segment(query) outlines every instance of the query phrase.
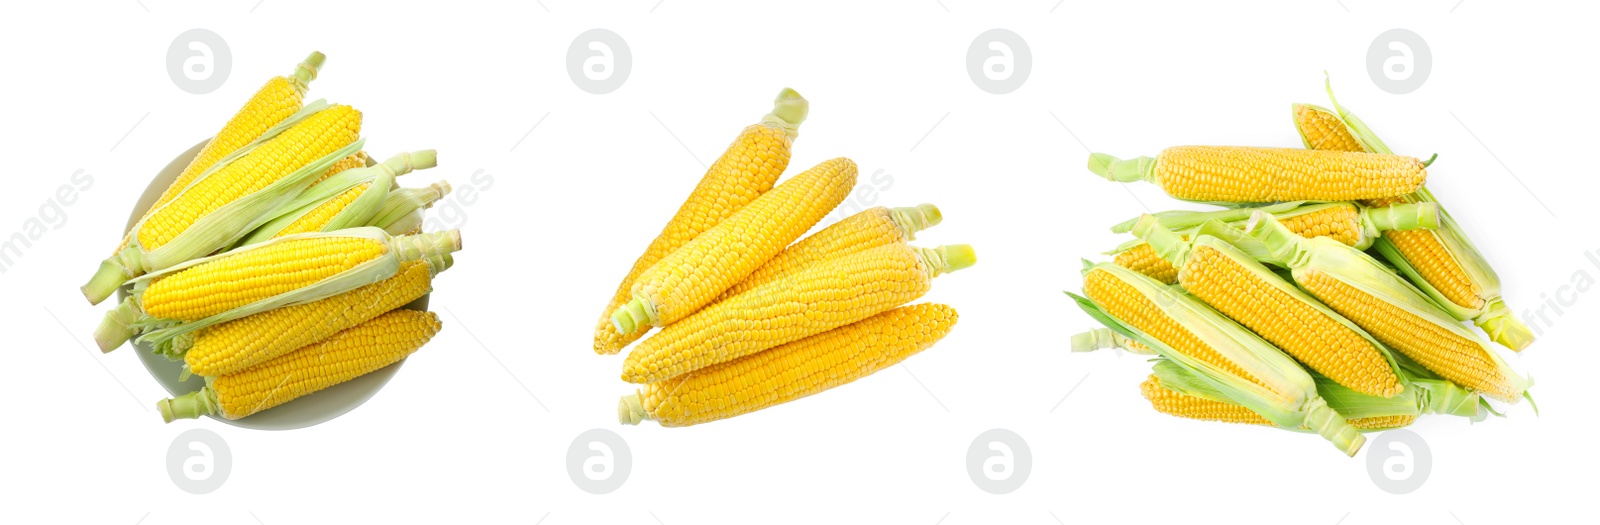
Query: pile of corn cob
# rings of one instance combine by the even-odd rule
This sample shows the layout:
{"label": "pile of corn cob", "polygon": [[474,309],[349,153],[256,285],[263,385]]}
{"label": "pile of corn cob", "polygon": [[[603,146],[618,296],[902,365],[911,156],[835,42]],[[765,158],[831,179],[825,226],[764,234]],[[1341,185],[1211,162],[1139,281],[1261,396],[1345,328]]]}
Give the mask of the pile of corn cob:
{"label": "pile of corn cob", "polygon": [[928,303],[904,306],[929,291],[934,277],[971,266],[977,259],[968,244],[924,248],[908,245],[915,233],[941,222],[940,209],[928,204],[902,208],[871,208],[800,238],[844,200],[856,183],[857,167],[849,158],[827,160],[774,186],[789,163],[791,146],[810,107],[794,90],[781,91],[771,113],[745,129],[705,174],[685,203],[634,264],[603,311],[595,329],[594,351],[613,355],[657,326],[662,330],[633,349],[623,365],[622,380],[642,386],[619,402],[619,419],[627,425],[653,419],[663,426],[686,426],[740,415],[830,389],[891,366],[937,342],[953,327],[958,314],[947,305]]}
{"label": "pile of corn cob", "polygon": [[429,292],[433,276],[449,267],[461,242],[458,230],[422,233],[423,211],[451,190],[445,181],[418,188],[398,188],[395,177],[436,164],[433,150],[402,153],[378,164],[362,152],[361,114],[349,106],[318,101],[302,104],[302,98],[325,58],[314,52],[291,75],[271,78],[208,143],[134,225],[81,291],[95,305],[127,286],[127,298],[107,313],[93,336],[106,353],[134,338],[173,360],[182,360],[185,381],[193,374],[205,377],[205,388],[157,403],[164,420],[212,415],[232,419],[245,417],[398,362],[425,344],[442,326],[435,314],[403,308]]}
{"label": "pile of corn cob", "polygon": [[[1082,296],[1069,293],[1085,311],[1106,327],[1073,337],[1073,351],[1114,348],[1154,355],[1154,372],[1139,388],[1157,411],[1185,418],[1265,425],[1318,433],[1351,456],[1365,443],[1360,431],[1404,427],[1427,412],[1480,419],[1493,410],[1485,398],[1513,404],[1527,396],[1531,381],[1510,368],[1489,341],[1521,352],[1534,336],[1503,304],[1497,275],[1423,184],[1429,162],[1392,153],[1363,122],[1332,100],[1334,109],[1295,103],[1293,117],[1305,149],[1188,146],[1169,148],[1157,156],[1124,161],[1097,152],[1088,159],[1091,172],[1115,181],[1147,180],[1177,199],[1221,204],[1226,209],[1206,212],[1182,211],[1147,214],[1112,228],[1139,237],[1111,251],[1112,263],[1085,263]],[[1466,320],[1482,328],[1483,335],[1463,325]]]}

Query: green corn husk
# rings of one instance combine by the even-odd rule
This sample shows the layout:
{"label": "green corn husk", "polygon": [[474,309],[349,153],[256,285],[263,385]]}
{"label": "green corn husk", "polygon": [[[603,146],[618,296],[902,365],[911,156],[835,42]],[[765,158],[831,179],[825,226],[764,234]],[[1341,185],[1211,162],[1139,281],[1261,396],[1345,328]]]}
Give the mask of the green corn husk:
{"label": "green corn husk", "polygon": [[[112,294],[128,280],[150,272],[160,270],[225,249],[270,219],[266,214],[291,200],[336,162],[359,151],[364,144],[364,139],[358,139],[351,144],[304,166],[272,183],[261,190],[228,203],[199,218],[188,228],[171,241],[156,249],[147,251],[139,244],[137,235],[133,236],[128,247],[102,262],[94,277],[80,289],[94,305]],[[182,199],[182,194],[200,182],[306,118],[331,106],[325,100],[316,100],[239,150],[225,157],[200,175],[162,208]],[[131,229],[137,231],[159,210],[152,210]]]}
{"label": "green corn husk", "polygon": [[397,154],[382,163],[362,168],[355,168],[338,173],[308,188],[293,200],[268,215],[275,217],[238,242],[239,246],[257,243],[270,239],[302,217],[325,203],[362,184],[371,183],[370,187],[353,200],[320,230],[324,232],[363,226],[377,214],[389,197],[396,178],[417,170],[436,167],[436,153],[433,149]]}
{"label": "green corn husk", "polygon": [[1229,361],[1269,386],[1263,386],[1208,363],[1176,351],[1164,343],[1113,317],[1091,299],[1068,292],[1081,308],[1093,318],[1114,331],[1150,348],[1163,357],[1177,363],[1232,399],[1281,426],[1292,428],[1306,425],[1348,455],[1353,456],[1366,440],[1317,394],[1314,380],[1295,361],[1278,349],[1194,298],[1136,272],[1108,263],[1089,265],[1084,274],[1099,271],[1106,272],[1132,287],[1168,316]]}
{"label": "green corn husk", "polygon": [[[1536,339],[1531,330],[1515,316],[1503,300],[1500,279],[1486,258],[1476,248],[1458,224],[1442,206],[1439,210],[1440,226],[1431,233],[1478,290],[1481,305],[1462,305],[1454,302],[1419,273],[1408,259],[1390,242],[1380,238],[1374,246],[1377,252],[1394,266],[1455,319],[1472,322],[1484,330],[1495,343],[1520,352]],[[1325,79],[1325,88],[1335,110],[1306,105],[1336,117],[1368,152],[1390,154],[1391,150],[1364,122],[1338,103],[1331,88],[1331,80]],[[1410,203],[1438,203],[1429,190],[1425,187],[1403,198]],[[1309,140],[1301,133],[1302,140],[1310,147]]]}
{"label": "green corn husk", "polygon": [[[1209,248],[1233,261],[1255,278],[1304,305],[1308,306],[1366,341],[1370,349],[1377,352],[1387,364],[1388,372],[1403,389],[1406,385],[1405,376],[1400,373],[1399,366],[1388,348],[1357,325],[1323,304],[1260,263],[1256,258],[1238,249],[1228,242],[1211,235],[1201,234],[1192,241],[1185,241],[1176,234],[1162,227],[1154,215],[1144,215],[1132,231],[1151,245],[1155,253],[1179,269],[1179,284],[1186,282],[1186,265],[1194,248],[1202,246]],[[1231,229],[1219,221],[1211,221],[1199,229],[1210,232]],[[1301,357],[1285,350],[1293,357]],[[1205,298],[1196,297],[1204,303]],[[1273,315],[1272,311],[1263,315]]]}
{"label": "green corn husk", "polygon": [[[137,334],[138,341],[159,345],[181,335],[213,325],[276,308],[310,302],[342,293],[395,275],[403,262],[441,256],[459,250],[461,246],[459,231],[453,230],[410,236],[392,237],[378,228],[363,227],[329,232],[314,232],[281,237],[216,255],[193,260],[161,271],[144,275],[134,280],[134,293],[107,314],[95,332],[95,338],[101,349],[110,352]],[[389,249],[381,256],[307,286],[248,304],[202,319],[189,322],[151,317],[143,312],[140,303],[144,290],[152,280],[181,271],[196,265],[293,240],[324,237],[360,237],[385,242]]]}
{"label": "green corn husk", "polygon": [[410,231],[413,227],[422,224],[422,210],[427,209],[452,191],[451,185],[446,181],[440,181],[428,186],[416,188],[401,188],[391,191],[379,210],[364,225],[382,228],[394,235]]}
{"label": "green corn husk", "polygon": [[[1217,220],[1236,226],[1247,220],[1252,212],[1258,209],[1271,214],[1280,220],[1323,211],[1331,208],[1348,207],[1356,209],[1361,227],[1360,239],[1355,247],[1359,249],[1367,249],[1380,237],[1383,231],[1430,230],[1439,227],[1438,205],[1434,203],[1411,203],[1375,208],[1348,202],[1328,202],[1294,201],[1258,207],[1247,207],[1210,211],[1170,211],[1155,213],[1161,226],[1175,231],[1188,230],[1212,220]],[[1130,233],[1140,218],[1136,217],[1112,226],[1112,233]]]}
{"label": "green corn husk", "polygon": [[[1475,384],[1483,378],[1453,377],[1448,370],[1432,370],[1455,383],[1476,389],[1491,397],[1515,404],[1532,382],[1516,373],[1481,337],[1452,318],[1427,296],[1395,272],[1365,253],[1333,240],[1324,238],[1303,238],[1289,231],[1268,214],[1256,213],[1250,221],[1245,232],[1261,242],[1267,249],[1270,256],[1262,261],[1288,268],[1295,281],[1304,287],[1308,276],[1316,274],[1326,275],[1369,296],[1375,300],[1384,302],[1476,345],[1481,353],[1478,357],[1496,369],[1502,378],[1485,385],[1505,395],[1498,395]],[[1413,360],[1421,362],[1424,356],[1408,355]],[[1389,345],[1399,354],[1406,354],[1405,350]],[[1372,326],[1361,326],[1371,332],[1380,328]]]}

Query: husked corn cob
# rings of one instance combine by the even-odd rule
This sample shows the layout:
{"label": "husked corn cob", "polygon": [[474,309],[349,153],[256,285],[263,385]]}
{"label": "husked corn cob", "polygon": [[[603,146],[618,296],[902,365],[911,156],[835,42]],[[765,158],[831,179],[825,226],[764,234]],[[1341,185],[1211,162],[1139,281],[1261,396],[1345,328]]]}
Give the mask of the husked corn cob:
{"label": "husked corn cob", "polygon": [[270,240],[215,256],[199,259],[136,279],[133,295],[107,314],[94,335],[103,352],[113,350],[138,332],[146,332],[139,339],[158,345],[189,332],[277,308],[316,301],[395,276],[405,262],[442,256],[460,249],[459,230],[393,238],[375,228],[355,228],[335,232],[302,234]]}
{"label": "husked corn cob", "polygon": [[253,244],[273,238],[301,233],[329,231],[366,225],[385,205],[395,184],[395,178],[418,169],[427,169],[436,166],[437,159],[435,150],[420,150],[396,155],[382,163],[367,167],[350,169],[328,178],[308,188],[292,200],[267,214],[272,218],[240,241],[239,245]]}
{"label": "husked corn cob", "polygon": [[1135,226],[1134,233],[1147,241],[1154,251],[1179,268],[1178,283],[1189,293],[1260,336],[1311,369],[1350,389],[1370,396],[1393,397],[1405,388],[1397,365],[1382,345],[1355,325],[1321,304],[1227,242],[1202,233],[1190,243],[1161,226],[1155,216],[1145,215]]}
{"label": "husked corn cob", "polygon": [[[1502,301],[1499,277],[1488,262],[1447,212],[1440,210],[1441,225],[1433,231],[1393,232],[1386,235],[1375,245],[1379,254],[1398,268],[1457,320],[1470,321],[1482,328],[1494,342],[1519,351],[1531,344],[1535,337],[1529,328],[1519,320]],[[1304,104],[1295,104],[1296,125],[1307,148],[1340,151],[1390,152],[1389,148],[1359,119],[1339,105],[1332,93],[1330,81],[1327,91],[1336,111]],[[1420,188],[1410,195],[1368,200],[1367,205],[1382,206],[1404,203],[1438,204],[1427,188]]]}
{"label": "husked corn cob", "polygon": [[667,256],[637,276],[633,284],[632,299],[615,310],[611,317],[618,333],[629,334],[649,326],[665,326],[685,318],[708,304],[770,260],[824,217],[846,197],[855,184],[857,173],[856,163],[844,157],[824,162],[786,181]]}
{"label": "husked corn cob", "polygon": [[1216,385],[1227,397],[1285,428],[1308,426],[1348,455],[1354,455],[1365,439],[1319,396],[1314,381],[1299,365],[1278,349],[1189,295],[1118,265],[1104,264],[1090,265],[1084,271],[1084,297],[1069,293],[1081,307],[1102,324],[1155,350],[1161,356]]}
{"label": "husked corn cob", "polygon": [[976,261],[975,252],[966,244],[927,249],[896,243],[832,259],[814,265],[788,279],[767,284],[702,309],[679,322],[667,325],[661,332],[638,345],[624,361],[622,379],[630,383],[648,383],[664,381],[707,366],[728,361],[843,326],[912,301],[929,291],[933,277],[972,266]]}
{"label": "husked corn cob", "polygon": [[392,311],[336,334],[327,339],[234,373],[208,378],[207,386],[201,390],[158,402],[158,409],[167,423],[180,418],[195,418],[213,414],[230,420],[246,417],[331,386],[336,385],[396,363],[418,350],[440,330],[441,325],[435,313],[400,309]]}
{"label": "husked corn cob", "polygon": [[1448,380],[1502,401],[1515,403],[1531,383],[1518,375],[1476,334],[1460,325],[1420,291],[1363,252],[1324,238],[1308,239],[1292,234],[1268,214],[1257,213],[1246,231],[1265,245],[1269,254],[1267,261],[1290,269],[1295,281],[1310,294],[1369,333],[1385,345]]}
{"label": "husked corn cob", "polygon": [[360,114],[347,106],[331,106],[319,101],[309,105],[255,142],[213,166],[163,206],[150,212],[134,226],[134,242],[116,255],[103,261],[93,277],[81,289],[92,304],[104,299],[130,278],[170,267],[226,249],[272,218],[269,212],[292,200],[318,176],[344,157],[359,152],[363,141],[358,137]]}
{"label": "husked corn cob", "polygon": [[957,321],[957,311],[945,305],[925,303],[890,310],[851,324],[727,362],[709,366],[672,379],[641,386],[635,394],[623,397],[619,404],[619,418],[623,424],[637,424],[643,420],[654,420],[666,427],[686,426],[728,418],[812,395],[856,380],[898,363],[932,345],[946,335]]}
{"label": "husked corn cob", "polygon": [[1101,153],[1092,154],[1089,161],[1090,171],[1108,179],[1121,182],[1145,180],[1156,184],[1173,197],[1186,200],[1213,202],[1274,202],[1308,200],[1343,201],[1388,197],[1410,193],[1421,186],[1426,177],[1425,165],[1421,160],[1404,156],[1278,148],[1189,146],[1167,148],[1155,158],[1143,157],[1126,161]]}
{"label": "husked corn cob", "polygon": [[[325,56],[319,52],[312,52],[290,75],[271,78],[248,100],[172,182],[145,213],[146,218],[153,211],[159,209],[179,194],[196,179],[219,161],[242,148],[301,109],[303,96],[325,60]],[[130,243],[134,232],[129,230],[114,254],[123,250]]]}
{"label": "husked corn cob", "polygon": [[595,327],[594,352],[601,354],[614,354],[646,333],[644,328],[624,334],[612,323],[611,316],[614,311],[632,300],[635,280],[662,259],[720,223],[772,188],[787,167],[793,142],[798,137],[798,128],[808,115],[809,103],[792,89],[784,89],[775,100],[772,112],[762,118],[760,123],[746,127],[716,162],[712,164],[688,198],[662,230],[635,262],[604,309]]}
{"label": "husked corn cob", "polygon": [[191,373],[205,376],[219,376],[233,373],[321,340],[409,303],[431,290],[431,278],[454,262],[449,254],[435,260],[405,262],[396,276],[337,295],[311,302],[267,311],[216,325],[174,340],[174,353],[181,354]]}
{"label": "husked corn cob", "polygon": [[748,277],[723,293],[713,303],[739,294],[771,282],[785,280],[813,265],[822,263],[830,259],[890,244],[914,240],[915,233],[941,223],[942,215],[938,208],[930,204],[923,204],[918,206],[893,208],[877,207],[859,212],[796,242],[762,265]]}

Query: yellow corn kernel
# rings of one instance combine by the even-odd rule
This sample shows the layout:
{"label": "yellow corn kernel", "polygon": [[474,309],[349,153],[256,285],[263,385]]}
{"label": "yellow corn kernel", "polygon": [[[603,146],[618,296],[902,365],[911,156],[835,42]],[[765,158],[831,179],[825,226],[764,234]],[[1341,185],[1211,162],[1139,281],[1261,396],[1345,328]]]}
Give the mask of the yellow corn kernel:
{"label": "yellow corn kernel", "polygon": [[1178,279],[1185,290],[1256,333],[1311,369],[1348,388],[1367,395],[1390,398],[1404,389],[1401,381],[1379,348],[1356,331],[1279,288],[1267,283],[1244,267],[1243,263],[1211,246],[1195,244]]}
{"label": "yellow corn kernel", "polygon": [[792,90],[784,90],[775,102],[775,108],[762,123],[746,127],[727,149],[708,169],[694,190],[659,234],[636,260],[600,316],[595,328],[594,351],[600,354],[614,354],[644,335],[645,329],[622,335],[611,321],[611,314],[633,298],[633,285],[639,275],[682,246],[723,221],[772,188],[787,167],[797,130],[807,114],[807,101]]}
{"label": "yellow corn kernel", "polygon": [[859,212],[796,242],[762,265],[748,277],[725,292],[713,302],[720,301],[771,282],[790,278],[814,264],[821,263],[833,258],[863,251],[885,245],[913,240],[915,233],[939,223],[943,219],[940,210],[931,204],[924,204],[916,207],[893,208],[877,207]]}
{"label": "yellow corn kernel", "polygon": [[[1152,375],[1140,385],[1142,394],[1158,412],[1178,417],[1200,420],[1268,426],[1276,426],[1269,420],[1241,405],[1184,394],[1164,387],[1157,376]],[[1416,415],[1393,415],[1346,419],[1347,423],[1356,429],[1365,430],[1396,428],[1408,426],[1416,420]]]}
{"label": "yellow corn kernel", "polygon": [[654,420],[666,427],[686,426],[728,418],[795,400],[845,384],[893,365],[929,347],[946,335],[957,321],[957,311],[945,305],[925,303],[890,310],[852,324],[727,362],[710,366],[669,380],[643,385],[635,394],[624,397],[619,404],[619,417],[624,424],[637,424],[643,420]]}
{"label": "yellow corn kernel", "polygon": [[372,186],[372,182],[364,182],[321,204],[306,213],[286,226],[271,237],[276,238],[294,234],[320,231],[342,211]]}
{"label": "yellow corn kernel", "polygon": [[935,276],[970,266],[977,260],[970,246],[958,245],[929,249],[895,243],[819,263],[787,280],[769,283],[701,310],[641,343],[628,356],[623,367],[623,380],[634,383],[649,383],[667,380],[703,367],[731,360],[853,323],[916,299],[928,291]]}
{"label": "yellow corn kernel", "polygon": [[[249,99],[184,169],[145,212],[147,216],[173,199],[199,176],[223,158],[237,151],[301,109],[303,97],[311,80],[315,79],[325,58],[320,52],[314,52],[304,61],[300,63],[291,75],[271,78]],[[131,241],[133,232],[129,231],[124,237],[116,252],[121,252]]]}
{"label": "yellow corn kernel", "polygon": [[299,168],[351,144],[359,137],[361,114],[349,106],[335,105],[307,118],[224,167],[200,180],[165,206],[154,211],[137,232],[140,247],[146,251],[155,250],[175,238],[201,217],[231,202],[262,189]]}
{"label": "yellow corn kernel", "polygon": [[289,240],[189,267],[176,273],[155,279],[143,293],[141,301],[145,313],[155,318],[185,321],[195,321],[280,294],[301,288],[350,269],[387,253],[383,241],[357,237],[320,237]]}
{"label": "yellow corn kernel", "polygon": [[1308,200],[1341,201],[1371,199],[1407,194],[1420,188],[1426,177],[1425,164],[1414,157],[1368,153],[1323,151],[1285,148],[1180,146],[1166,149],[1154,159],[1145,157],[1126,162],[1097,152],[1090,157],[1090,169],[1101,176],[1119,181],[1147,180],[1158,185],[1168,194],[1178,199],[1212,202],[1274,202]]}
{"label": "yellow corn kernel", "polygon": [[411,302],[428,292],[431,285],[431,274],[438,270],[425,261],[412,261],[403,264],[400,271],[394,277],[334,296],[307,303],[267,311],[209,327],[194,337],[189,348],[180,350],[191,372],[204,376],[219,376],[233,373],[321,340]]}
{"label": "yellow corn kernel", "polygon": [[1310,271],[1296,278],[1302,287],[1333,309],[1365,329],[1383,344],[1411,358],[1427,369],[1454,383],[1502,400],[1515,400],[1518,392],[1498,366],[1483,354],[1489,350],[1474,342],[1442,328],[1396,306],[1370,295],[1320,271]]}
{"label": "yellow corn kernel", "polygon": [[1177,281],[1178,269],[1161,257],[1147,244],[1139,244],[1127,250],[1117,253],[1114,257],[1113,262],[1118,265],[1150,277],[1164,284],[1175,284]]}
{"label": "yellow corn kernel", "polygon": [[326,339],[235,373],[215,377],[204,390],[157,403],[165,421],[215,414],[231,420],[246,417],[306,395],[378,370],[404,359],[419,349],[440,330],[441,324],[434,313],[400,309],[389,312]]}
{"label": "yellow corn kernel", "polygon": [[856,163],[844,157],[824,162],[790,179],[659,261],[637,277],[633,285],[633,299],[613,312],[612,319],[619,333],[630,333],[648,326],[665,326],[685,318],[710,303],[725,291],[744,279],[816,224],[844,199],[854,185],[857,174]]}
{"label": "yellow corn kernel", "polygon": [[1176,351],[1224,370],[1231,374],[1265,387],[1269,386],[1203,342],[1185,327],[1165,314],[1144,295],[1122,280],[1104,271],[1092,271],[1084,275],[1084,291],[1086,296],[1103,307],[1106,312]]}

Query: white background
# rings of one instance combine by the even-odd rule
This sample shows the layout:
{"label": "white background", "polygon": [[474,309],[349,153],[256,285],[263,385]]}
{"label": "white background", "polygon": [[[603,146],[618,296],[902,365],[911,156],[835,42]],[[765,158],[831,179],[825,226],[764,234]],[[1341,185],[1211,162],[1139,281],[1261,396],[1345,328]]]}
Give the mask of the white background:
{"label": "white background", "polygon": [[[1578,272],[1600,277],[1583,253],[1600,249],[1590,226],[1595,190],[1594,13],[1588,4],[1473,0],[1250,2],[788,2],[529,2],[385,3],[116,1],[91,3],[23,2],[0,7],[0,47],[5,50],[7,189],[0,193],[0,236],[42,216],[52,226],[0,275],[8,360],[0,371],[6,402],[0,522],[289,524],[346,522],[639,523],[1064,523],[1198,519],[1324,524],[1549,522],[1583,513],[1593,490],[1592,402],[1598,294],[1565,288]],[[1568,304],[1529,351],[1507,359],[1536,378],[1541,416],[1522,403],[1503,420],[1426,419],[1414,427],[1432,448],[1432,474],[1419,491],[1399,497],[1377,489],[1361,456],[1350,460],[1314,436],[1175,419],[1152,412],[1136,388],[1149,368],[1136,356],[1067,354],[1067,337],[1092,325],[1059,291],[1079,287],[1078,262],[1122,241],[1104,227],[1144,211],[1177,206],[1148,185],[1123,188],[1085,172],[1086,147],[1130,157],[1178,144],[1298,145],[1288,113],[1291,101],[1321,103],[1325,69],[1345,102],[1400,152],[1441,155],[1428,182],[1501,271],[1508,301],[1520,314],[1560,295]],[[101,356],[88,336],[106,305],[90,308],[75,290],[113,246],[138,192],[171,157],[212,132],[269,76],[283,74],[313,48],[330,57],[311,94],[364,110],[368,150],[381,158],[403,149],[438,148],[441,167],[402,179],[410,186],[445,177],[461,188],[482,168],[494,182],[444,225],[462,227],[467,245],[432,297],[447,327],[377,397],[350,414],[320,426],[285,433],[245,430],[207,420],[162,424],[152,405],[165,394],[127,349]],[[893,179],[874,204],[938,203],[946,222],[920,237],[921,244],[973,243],[980,265],[940,279],[927,299],[957,306],[962,321],[946,340],[901,366],[819,396],[731,420],[685,429],[617,426],[620,358],[590,352],[591,325],[621,275],[736,132],[768,110],[773,93],[792,85],[813,102],[791,170],[843,154]],[[195,426],[218,431],[232,448],[233,472],[219,491],[198,497],[178,490],[166,475],[166,448],[179,433]],[[995,96],[977,89],[965,73],[965,53],[977,33],[999,26],[1022,34],[1033,52],[1032,76],[1017,92]],[[198,26],[222,34],[233,51],[231,79],[210,95],[183,93],[167,78],[164,53],[176,34]],[[1433,50],[1433,73],[1418,92],[1394,96],[1375,88],[1364,66],[1373,37],[1396,26],[1421,33]],[[578,33],[599,26],[623,35],[635,58],[628,82],[607,96],[579,91],[565,73],[566,49]],[[1032,448],[1032,475],[1016,493],[995,496],[976,489],[963,464],[971,439],[991,427],[1017,431]],[[634,456],[631,476],[617,492],[591,496],[569,481],[564,456],[574,437],[591,428],[615,428]],[[81,168],[94,180],[61,215],[42,207]]]}

